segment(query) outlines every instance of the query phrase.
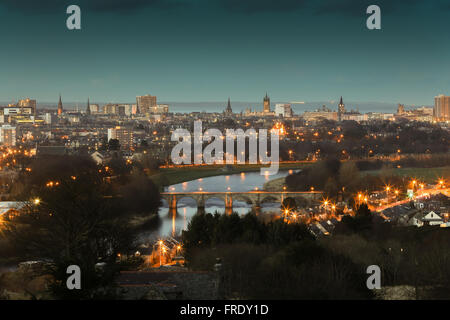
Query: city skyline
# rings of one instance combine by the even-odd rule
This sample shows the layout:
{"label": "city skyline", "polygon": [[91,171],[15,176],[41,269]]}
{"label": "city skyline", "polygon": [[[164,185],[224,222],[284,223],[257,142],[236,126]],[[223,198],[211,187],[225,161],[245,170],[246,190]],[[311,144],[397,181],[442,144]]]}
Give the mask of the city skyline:
{"label": "city skyline", "polygon": [[132,101],[130,94],[156,93],[161,101],[187,102],[208,101],[221,101],[231,94],[235,101],[259,101],[261,94],[268,90],[272,101],[317,101],[338,99],[341,95],[351,97],[353,101],[399,102],[411,105],[432,105],[434,96],[450,91],[450,76],[442,71],[450,67],[446,54],[450,48],[442,39],[450,24],[448,17],[450,11],[444,1],[430,1],[426,3],[398,1],[394,4],[387,1],[378,1],[382,14],[382,30],[368,30],[365,26],[367,1],[343,1],[339,3],[303,1],[246,1],[242,3],[235,1],[135,1],[126,3],[119,1],[75,1],[82,9],[82,30],[70,31],[65,26],[67,4],[48,0],[39,3],[38,7],[30,1],[4,1],[0,6],[0,27],[4,41],[8,48],[0,53],[2,65],[0,100],[6,101],[26,95],[44,102],[54,101],[55,94],[61,93],[66,101],[85,101],[88,96],[98,101]]}

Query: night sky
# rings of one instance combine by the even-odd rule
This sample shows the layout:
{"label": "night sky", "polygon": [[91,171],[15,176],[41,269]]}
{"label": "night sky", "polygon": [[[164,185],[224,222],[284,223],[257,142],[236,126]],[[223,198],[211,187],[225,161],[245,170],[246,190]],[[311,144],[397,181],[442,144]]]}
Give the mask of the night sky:
{"label": "night sky", "polygon": [[[158,101],[225,101],[229,95],[235,101],[258,101],[267,91],[274,101],[312,101],[335,100],[342,95],[353,101],[400,102],[408,104],[433,104],[433,97],[439,93],[450,94],[450,1],[384,0],[380,1],[318,0],[108,0],[44,0],[0,0],[0,24],[1,44],[0,101],[9,101],[28,96],[42,101],[57,101],[60,92],[66,101],[85,101],[89,95],[92,101],[128,102],[135,100],[135,96],[149,93],[158,96]],[[66,7],[71,4],[79,4],[82,14],[82,30],[69,31],[66,27]],[[380,5],[382,14],[382,30],[368,30],[366,26],[366,7],[371,4]]]}

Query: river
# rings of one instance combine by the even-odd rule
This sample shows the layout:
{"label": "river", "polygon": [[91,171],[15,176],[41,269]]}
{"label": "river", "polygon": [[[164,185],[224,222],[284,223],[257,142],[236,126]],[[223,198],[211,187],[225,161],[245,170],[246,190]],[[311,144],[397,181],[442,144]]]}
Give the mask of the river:
{"label": "river", "polygon": [[[297,170],[283,170],[274,175],[261,175],[259,171],[236,174],[215,176],[184,182],[167,187],[165,191],[182,192],[192,192],[201,190],[207,192],[224,192],[228,191],[235,192],[243,192],[257,190],[262,190],[264,184],[270,180],[286,176]],[[169,213],[168,204],[164,201],[162,206],[159,210],[160,223],[156,229],[151,231],[146,232],[140,235],[141,240],[152,240],[163,237],[180,235],[181,231],[186,229],[190,220],[197,212],[197,206],[195,201],[190,198],[182,198],[178,200],[176,216]],[[224,200],[212,198],[207,200],[205,204],[205,212],[210,213],[225,213]],[[233,211],[242,215],[248,213],[251,209],[251,205],[241,201],[233,201]],[[279,212],[280,203],[262,203],[261,212]]]}

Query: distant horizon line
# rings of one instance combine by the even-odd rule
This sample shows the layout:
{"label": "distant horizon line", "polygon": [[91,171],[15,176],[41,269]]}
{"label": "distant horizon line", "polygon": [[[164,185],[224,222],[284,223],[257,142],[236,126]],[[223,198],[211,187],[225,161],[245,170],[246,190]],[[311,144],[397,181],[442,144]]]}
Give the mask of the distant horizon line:
{"label": "distant horizon line", "polygon": [[[412,104],[396,102],[380,101],[350,101],[352,100],[345,101],[344,97],[344,104],[356,104],[360,103],[365,104],[391,104],[395,105],[402,104],[406,106],[432,106],[432,104]],[[339,99],[334,100],[327,100],[305,101],[294,101],[276,100],[272,100],[271,103],[285,103],[297,105],[302,105],[314,103],[339,103]],[[228,100],[212,100],[210,101],[162,101],[157,104],[168,104],[172,103],[181,104],[193,104],[197,103],[202,104],[212,103],[217,104],[222,103],[226,104]],[[131,102],[129,101],[94,101],[90,100],[90,104],[136,104],[136,101]],[[248,104],[262,103],[262,101],[257,101],[229,100],[233,103]],[[87,104],[87,100],[85,101],[63,101],[63,105],[66,104],[77,105],[75,104],[83,105]],[[53,102],[45,101],[41,102],[37,101],[37,105],[49,104],[50,105],[57,105],[59,101],[51,101]],[[0,105],[13,103],[17,101],[0,101]]]}

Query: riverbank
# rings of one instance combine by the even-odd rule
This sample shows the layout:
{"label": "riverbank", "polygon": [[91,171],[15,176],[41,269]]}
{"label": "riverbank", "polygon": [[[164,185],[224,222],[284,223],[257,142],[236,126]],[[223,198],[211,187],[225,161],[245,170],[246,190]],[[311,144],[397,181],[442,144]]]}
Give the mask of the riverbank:
{"label": "riverbank", "polygon": [[277,178],[269,181],[264,184],[263,190],[266,191],[274,192],[281,191],[283,190],[283,186],[285,186],[285,177],[280,177],[282,178]]}
{"label": "riverbank", "polygon": [[[258,171],[262,168],[268,168],[268,165],[252,164],[247,164],[243,165],[219,165],[197,166],[170,168],[161,168],[158,173],[150,176],[151,179],[158,185],[162,187],[207,177],[225,175],[238,174],[242,172],[253,172]],[[310,163],[280,163],[279,170],[292,170],[304,168],[306,166],[310,165]]]}
{"label": "riverbank", "polygon": [[[423,182],[431,184],[436,183],[439,178],[442,178],[446,180],[450,180],[450,166],[444,166],[446,167],[426,168],[396,168],[388,169],[388,171],[381,170],[377,170],[361,171],[361,175],[379,175],[385,173],[387,173],[403,177],[408,177],[412,179],[416,179]],[[271,180],[264,184],[264,190],[273,192],[278,191],[282,191],[285,184],[285,177],[275,179]]]}

